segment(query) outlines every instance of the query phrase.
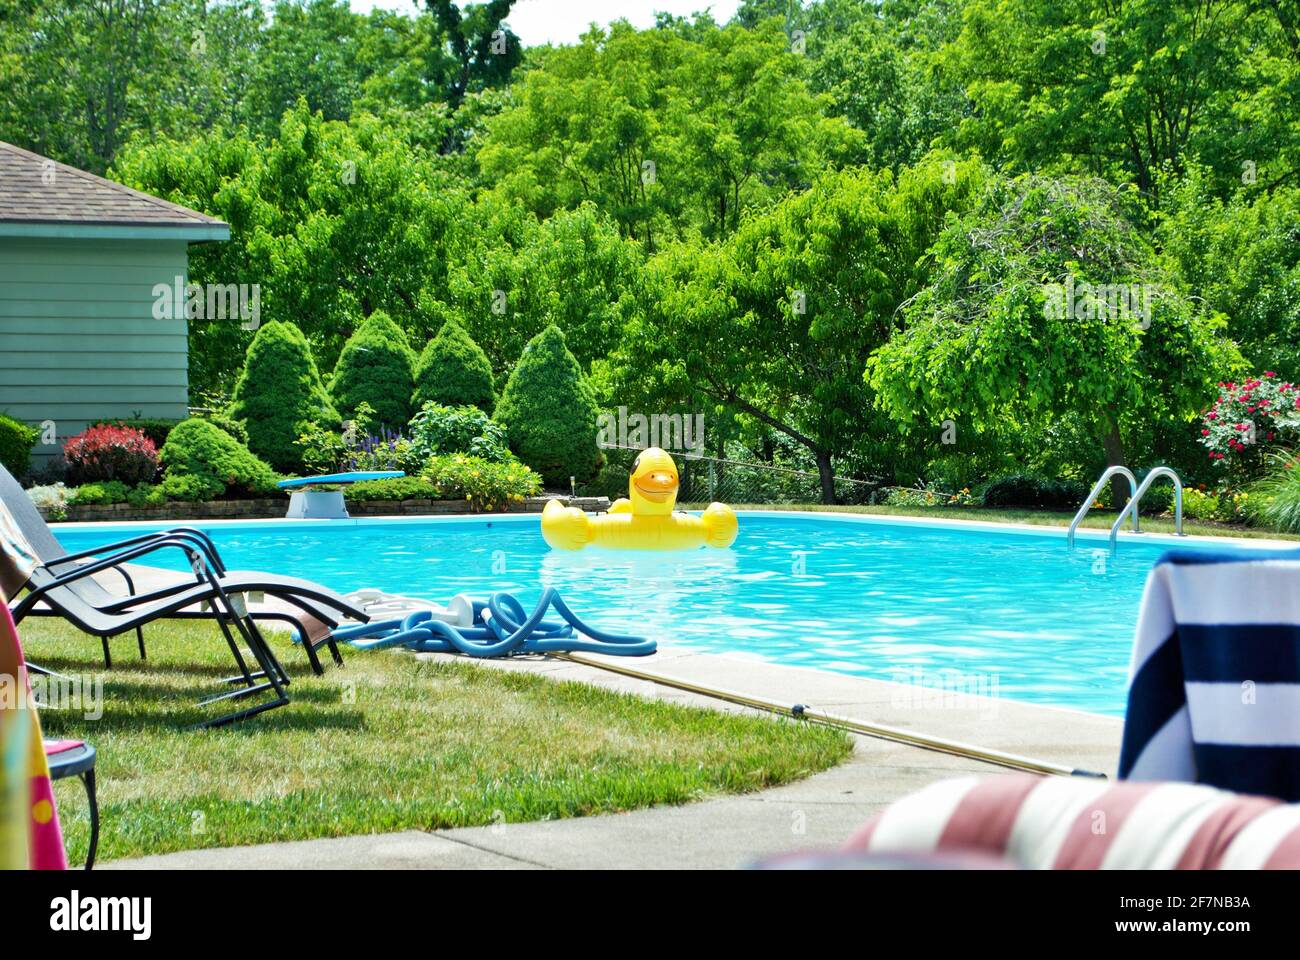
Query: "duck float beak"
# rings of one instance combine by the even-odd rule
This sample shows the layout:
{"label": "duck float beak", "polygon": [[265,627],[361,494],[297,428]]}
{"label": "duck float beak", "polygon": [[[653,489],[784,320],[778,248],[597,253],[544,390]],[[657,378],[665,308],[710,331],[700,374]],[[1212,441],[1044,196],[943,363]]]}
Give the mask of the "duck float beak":
{"label": "duck float beak", "polygon": [[672,472],[656,470],[650,473],[636,477],[633,482],[638,493],[646,499],[654,503],[664,503],[677,493],[679,483],[678,479]]}

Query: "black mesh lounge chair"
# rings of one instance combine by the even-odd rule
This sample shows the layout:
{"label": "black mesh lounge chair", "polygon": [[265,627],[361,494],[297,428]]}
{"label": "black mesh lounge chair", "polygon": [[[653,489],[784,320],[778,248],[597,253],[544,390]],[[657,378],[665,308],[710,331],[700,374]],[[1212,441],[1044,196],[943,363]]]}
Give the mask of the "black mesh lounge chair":
{"label": "black mesh lounge chair", "polygon": [[[0,467],[0,589],[12,596],[24,587],[28,592],[10,608],[16,623],[30,615],[58,616],[103,641],[107,665],[112,665],[107,639],[134,630],[144,657],[142,626],[160,619],[208,619],[218,623],[240,671],[227,681],[242,687],[204,700],[205,704],[269,692],[272,700],[207,722],[203,727],[228,723],[287,703],[289,678],[265,640],[244,598],[250,593],[265,593],[282,601],[297,613],[265,609],[260,618],[286,620],[299,628],[314,669],[321,672],[314,650],[322,641],[314,640],[312,623],[329,633],[345,616],[365,622],[369,616],[339,596],[306,580],[226,569],[210,540],[201,532],[184,528],[145,535],[74,555],[63,550],[17,483]],[[194,575],[144,594],[136,594],[129,570],[123,565],[165,549],[182,550]],[[94,576],[113,569],[124,578],[128,592],[124,597],[111,594]],[[235,635],[247,646],[260,670],[250,670]],[[5,495],[9,483],[21,499]],[[26,536],[25,528],[33,531],[36,543]],[[328,642],[341,664],[331,636]]]}
{"label": "black mesh lounge chair", "polygon": [[[212,618],[218,623],[241,673],[232,680],[243,685],[201,701],[201,705],[240,700],[257,694],[270,694],[270,700],[206,721],[202,726],[219,726],[289,703],[286,674],[247,612],[225,588],[194,541],[180,538],[157,538],[87,563],[73,565],[65,572],[56,572],[45,566],[34,566],[25,584],[28,592],[10,608],[16,624],[40,604],[86,633],[105,638],[140,629],[145,624],[172,616],[199,601],[210,603],[214,611]],[[140,604],[124,612],[109,612],[87,602],[79,593],[95,574],[166,548],[184,551],[196,576],[189,588]],[[236,641],[236,632],[255,660],[259,670],[251,671]],[[0,509],[0,526],[10,520],[7,510]],[[12,567],[13,552],[1,551],[8,558],[5,567]],[[6,543],[12,548],[14,541],[6,536]]]}
{"label": "black mesh lounge chair", "polygon": [[[343,661],[332,631],[344,619],[366,622],[369,615],[337,594],[310,581],[264,573],[227,570],[211,540],[201,531],[182,527],[146,534],[77,554],[67,554],[16,480],[0,465],[0,500],[35,562],[22,569],[11,558],[7,564],[0,545],[0,585],[12,597],[33,578],[43,583],[68,573],[87,561],[168,538],[184,540],[202,553],[204,561],[252,621],[281,621],[297,631],[314,673],[324,674],[317,650],[326,645],[336,665]],[[207,597],[198,597],[195,581],[177,574],[170,585],[138,596],[131,574],[119,561],[102,569],[111,570],[124,581],[125,594],[113,594],[99,580],[89,577],[73,578],[64,585],[86,606],[108,614],[122,614],[178,595],[191,597],[189,605],[177,607],[169,603],[169,619],[217,619],[218,612]],[[43,594],[43,601],[24,607],[21,616],[63,616]],[[106,666],[111,667],[110,635],[101,635]],[[135,629],[141,659],[146,656],[142,626]],[[271,603],[248,603],[247,596],[260,593],[272,598]]]}

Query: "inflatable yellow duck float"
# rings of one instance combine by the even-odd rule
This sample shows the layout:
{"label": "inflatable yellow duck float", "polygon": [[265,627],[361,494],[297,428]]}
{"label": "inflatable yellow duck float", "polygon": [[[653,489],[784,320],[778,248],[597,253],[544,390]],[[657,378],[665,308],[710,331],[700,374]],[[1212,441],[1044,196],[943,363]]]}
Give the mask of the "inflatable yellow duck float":
{"label": "inflatable yellow duck float", "polygon": [[660,448],[648,448],[640,453],[633,465],[629,480],[629,498],[617,500],[606,514],[591,517],[577,508],[563,506],[556,500],[549,501],[542,514],[541,523],[544,538],[553,549],[578,550],[590,545],[614,549],[655,550],[685,550],[706,546],[725,549],[735,541],[738,531],[738,518],[731,507],[714,502],[698,517],[674,510],[679,484],[678,470],[670,455]]}

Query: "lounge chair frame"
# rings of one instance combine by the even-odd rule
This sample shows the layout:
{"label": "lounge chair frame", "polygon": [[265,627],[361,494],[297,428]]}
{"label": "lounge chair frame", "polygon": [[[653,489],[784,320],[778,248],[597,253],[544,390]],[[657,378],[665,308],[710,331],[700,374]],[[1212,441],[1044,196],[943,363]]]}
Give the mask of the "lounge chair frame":
{"label": "lounge chair frame", "polygon": [[[173,616],[182,608],[205,599],[213,604],[217,623],[241,673],[228,679],[243,686],[199,701],[201,706],[243,699],[257,694],[270,693],[270,700],[197,724],[203,728],[222,726],[287,704],[289,678],[245,608],[236,604],[191,538],[158,536],[105,557],[105,548],[97,548],[100,558],[38,583],[29,582],[29,591],[10,610],[17,625],[40,603],[88,634],[100,636],[106,643],[109,637],[141,628],[146,623]],[[116,612],[94,607],[69,590],[62,589],[92,575],[169,547],[183,550],[197,579],[183,591],[170,588],[155,592],[161,601],[141,610]],[[251,671],[235,638],[237,632],[261,670]],[[48,565],[37,568],[54,574]]]}

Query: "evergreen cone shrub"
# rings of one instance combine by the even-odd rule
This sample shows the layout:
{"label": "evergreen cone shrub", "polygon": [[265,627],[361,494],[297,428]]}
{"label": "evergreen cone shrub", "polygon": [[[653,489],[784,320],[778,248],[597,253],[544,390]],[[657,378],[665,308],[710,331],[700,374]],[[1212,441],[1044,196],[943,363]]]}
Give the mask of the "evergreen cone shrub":
{"label": "evergreen cone shrub", "polygon": [[249,437],[249,449],[280,472],[299,472],[302,468],[301,452],[296,442],[310,420],[327,429],[341,429],[342,419],[324,388],[307,339],[297,327],[284,322],[272,321],[260,327],[248,349],[244,368],[235,386],[230,416],[244,425]]}
{"label": "evergreen cone shrub", "polygon": [[447,321],[420,354],[415,370],[413,408],[416,412],[428,402],[451,407],[469,405],[491,414],[496,402],[491,364],[484,352],[456,321]]}
{"label": "evergreen cone shrub", "polygon": [[236,496],[260,496],[275,492],[276,478],[271,468],[235,438],[209,421],[192,417],[177,425],[170,433],[160,455],[164,470],[163,487],[181,499],[203,499],[229,494]]}
{"label": "evergreen cone shrub", "polygon": [[552,324],[528,343],[508,382],[496,409],[496,419],[506,427],[511,449],[550,486],[567,488],[571,475],[581,484],[593,478],[603,461],[603,455],[597,445],[598,409],[593,392],[559,328]]}
{"label": "evergreen cone shrub", "polygon": [[411,400],[414,387],[413,370],[416,358],[408,343],[405,332],[383,311],[376,311],[364,320],[343,347],[336,365],[330,388],[336,407],[345,418],[352,419],[361,403],[369,403],[378,424],[397,430],[404,429],[412,414]]}

